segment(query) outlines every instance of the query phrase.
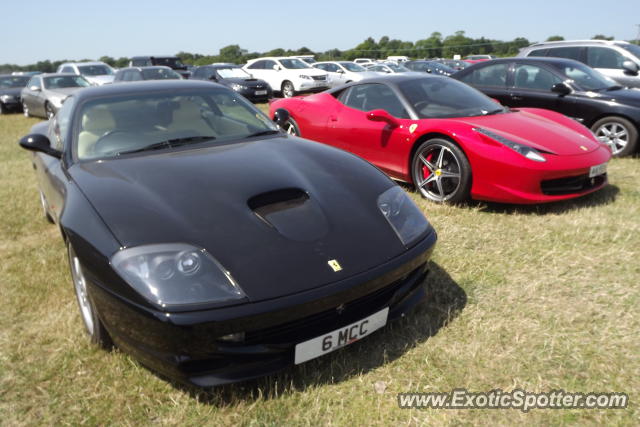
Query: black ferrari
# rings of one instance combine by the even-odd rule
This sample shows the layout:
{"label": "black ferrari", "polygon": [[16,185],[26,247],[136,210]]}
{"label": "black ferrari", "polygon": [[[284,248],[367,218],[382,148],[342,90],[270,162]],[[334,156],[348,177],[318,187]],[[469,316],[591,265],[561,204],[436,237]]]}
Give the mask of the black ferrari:
{"label": "black ferrari", "polygon": [[[365,337],[407,311],[423,298],[427,263],[436,242],[436,233],[406,193],[369,163],[343,151],[288,135],[240,95],[222,86],[202,81],[156,81],[86,88],[71,95],[51,121],[38,124],[19,144],[32,152],[45,216],[59,228],[68,250],[71,275],[84,325],[93,342],[107,349],[114,344],[149,367],[178,381],[207,387],[261,376],[318,357]],[[282,124],[289,118],[285,111],[279,111],[276,120]]]}

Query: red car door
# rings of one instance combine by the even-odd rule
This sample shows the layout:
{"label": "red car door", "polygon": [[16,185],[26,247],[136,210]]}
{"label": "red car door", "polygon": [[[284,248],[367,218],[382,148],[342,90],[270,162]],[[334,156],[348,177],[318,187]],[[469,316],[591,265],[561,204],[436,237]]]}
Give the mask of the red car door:
{"label": "red car door", "polygon": [[374,164],[389,174],[395,176],[401,175],[405,167],[408,141],[411,133],[408,114],[396,94],[386,85],[375,83],[369,83],[353,86],[339,96],[334,110],[329,111],[325,138],[331,139],[332,144],[355,154]]}

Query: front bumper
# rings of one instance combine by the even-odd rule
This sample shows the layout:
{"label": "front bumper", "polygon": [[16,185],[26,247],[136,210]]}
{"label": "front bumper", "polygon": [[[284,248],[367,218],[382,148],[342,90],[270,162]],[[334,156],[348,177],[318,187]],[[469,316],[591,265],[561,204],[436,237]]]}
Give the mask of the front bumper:
{"label": "front bumper", "polygon": [[[432,229],[430,234],[409,250],[384,264],[341,281],[308,291],[275,299],[231,307],[183,313],[166,313],[138,306],[111,293],[96,280],[90,280],[90,292],[101,319],[116,344],[148,367],[182,383],[205,387],[246,380],[269,374],[293,364],[295,345],[366,317],[386,307],[390,308],[388,320],[401,316],[421,300],[425,294],[423,284],[427,271],[427,264],[436,242],[436,233]],[[222,335],[245,332],[245,341],[236,343],[220,341]]]}
{"label": "front bumper", "polygon": [[237,93],[238,93],[250,101],[255,103],[258,102],[268,102],[269,99],[273,98],[273,94],[271,88],[263,88],[247,87],[249,88],[238,90]]}
{"label": "front bumper", "polygon": [[22,109],[21,99],[18,97],[12,97],[10,98],[0,99],[0,103],[2,103],[4,107],[5,108],[10,111],[21,111]]}
{"label": "front bumper", "polygon": [[513,161],[513,155],[508,162],[497,155],[491,159],[485,158],[483,162],[479,162],[473,171],[474,175],[483,178],[474,181],[471,192],[472,198],[482,200],[505,203],[511,203],[530,204],[554,202],[579,197],[596,191],[606,186],[608,182],[606,173],[592,178],[588,177],[590,167],[609,162],[611,155],[607,148],[601,147],[589,153],[569,156],[559,156],[545,155],[547,161],[543,163],[534,162],[524,158]]}

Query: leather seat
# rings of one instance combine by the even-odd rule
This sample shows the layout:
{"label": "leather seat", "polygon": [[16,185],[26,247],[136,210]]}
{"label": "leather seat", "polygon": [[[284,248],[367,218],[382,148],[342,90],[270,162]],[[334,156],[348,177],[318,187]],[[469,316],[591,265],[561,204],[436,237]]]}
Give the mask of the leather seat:
{"label": "leather seat", "polygon": [[79,135],[78,139],[77,154],[79,158],[83,158],[88,157],[98,139],[106,133],[116,128],[116,124],[112,114],[108,109],[103,106],[99,106],[91,108],[85,112],[82,118],[82,130]]}

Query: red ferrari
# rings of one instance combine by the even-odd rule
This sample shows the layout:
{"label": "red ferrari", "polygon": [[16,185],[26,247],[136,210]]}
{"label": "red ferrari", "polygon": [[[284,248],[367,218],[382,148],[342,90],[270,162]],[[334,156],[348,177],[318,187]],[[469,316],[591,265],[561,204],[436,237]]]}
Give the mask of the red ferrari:
{"label": "red ferrari", "polygon": [[541,109],[507,109],[473,88],[450,78],[433,76],[413,76],[398,74],[351,83],[316,95],[278,100],[270,104],[270,115],[274,118],[276,110],[285,109],[290,117],[284,126],[287,132],[349,151],[371,162],[394,179],[412,183],[423,196],[437,202],[459,202],[468,198],[509,203],[529,203],[548,202],[577,197],[600,189],[607,184],[607,163],[611,157],[610,148],[596,139],[588,129],[574,120],[555,112]]}

